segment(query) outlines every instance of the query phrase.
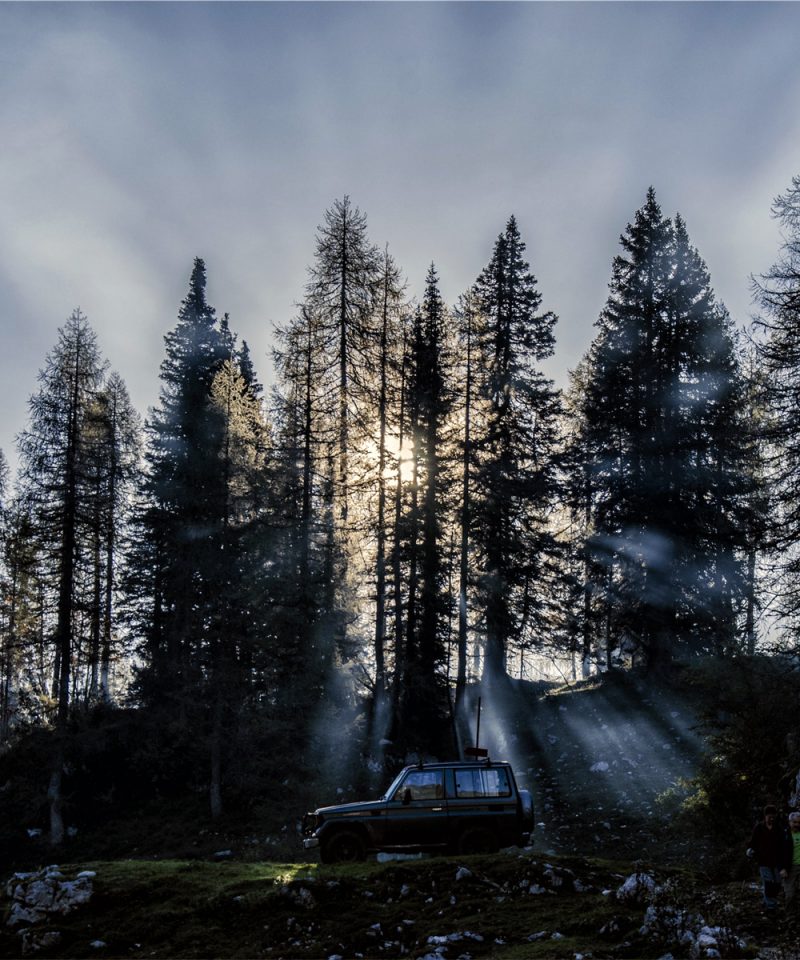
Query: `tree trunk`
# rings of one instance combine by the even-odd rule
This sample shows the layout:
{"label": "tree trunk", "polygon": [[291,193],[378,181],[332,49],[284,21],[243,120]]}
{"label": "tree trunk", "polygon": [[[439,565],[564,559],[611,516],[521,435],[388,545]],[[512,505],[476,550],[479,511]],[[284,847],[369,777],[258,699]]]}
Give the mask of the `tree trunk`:
{"label": "tree trunk", "polygon": [[222,710],[221,695],[218,689],[215,693],[215,701],[213,711],[210,744],[210,786],[209,790],[210,810],[212,819],[218,819],[222,813],[222,718]]}
{"label": "tree trunk", "polygon": [[[376,705],[384,699],[386,685],[385,670],[385,648],[386,620],[385,607],[386,573],[385,543],[386,539],[385,520],[386,496],[386,479],[384,475],[386,466],[387,393],[389,265],[387,251],[384,269],[384,280],[381,337],[380,342],[380,381],[378,411],[379,425],[378,500],[376,572],[376,604],[374,645],[375,663],[375,687],[374,698]],[[400,484],[400,454],[398,450],[398,470],[397,483]]]}
{"label": "tree trunk", "polygon": [[58,692],[58,703],[55,735],[57,744],[52,761],[50,784],[48,791],[51,825],[50,842],[55,847],[64,840],[61,791],[64,757],[63,753],[69,712],[71,641],[76,539],[78,434],[79,424],[79,375],[80,347],[79,342],[76,346],[76,358],[67,436],[64,507],[62,526],[56,636],[56,645],[59,657]]}
{"label": "tree trunk", "polygon": [[756,549],[750,545],[747,552],[747,568],[745,592],[746,596],[746,610],[745,633],[746,651],[749,656],[755,655],[756,640],[755,623],[756,597]]}
{"label": "tree trunk", "polygon": [[460,523],[459,578],[458,628],[457,649],[457,668],[455,698],[455,711],[457,723],[460,725],[466,687],[466,675],[468,628],[469,536],[471,517],[470,488],[469,477],[471,457],[471,415],[472,369],[471,352],[472,342],[472,314],[471,303],[467,300],[465,307],[467,314],[467,340],[464,443],[462,466],[462,499]]}

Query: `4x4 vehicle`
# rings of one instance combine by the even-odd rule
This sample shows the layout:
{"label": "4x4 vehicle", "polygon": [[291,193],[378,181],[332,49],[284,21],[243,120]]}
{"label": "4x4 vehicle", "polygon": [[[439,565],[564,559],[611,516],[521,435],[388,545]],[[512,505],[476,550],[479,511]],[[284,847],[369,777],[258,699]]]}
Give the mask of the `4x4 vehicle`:
{"label": "4x4 vehicle", "polygon": [[303,828],[305,849],[319,848],[322,862],[357,861],[374,851],[437,851],[451,853],[492,852],[503,846],[526,846],[533,828],[534,814],[531,793],[518,789],[511,765],[506,762],[486,761],[431,763],[405,767],[397,776],[383,797],[377,800],[322,807],[304,817]]}

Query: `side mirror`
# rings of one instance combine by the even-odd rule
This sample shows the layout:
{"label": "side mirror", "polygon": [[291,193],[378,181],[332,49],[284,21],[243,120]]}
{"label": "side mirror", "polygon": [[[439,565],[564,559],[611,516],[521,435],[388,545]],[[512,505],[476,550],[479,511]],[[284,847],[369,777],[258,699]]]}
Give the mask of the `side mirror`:
{"label": "side mirror", "polygon": [[412,800],[412,796],[410,788],[406,788],[403,793],[402,800],[402,805],[409,805]]}

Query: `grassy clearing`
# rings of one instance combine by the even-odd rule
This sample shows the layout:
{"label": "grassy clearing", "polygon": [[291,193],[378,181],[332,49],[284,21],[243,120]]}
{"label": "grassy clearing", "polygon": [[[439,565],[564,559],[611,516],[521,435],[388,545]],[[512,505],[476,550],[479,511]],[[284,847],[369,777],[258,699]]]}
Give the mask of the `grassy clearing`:
{"label": "grassy clearing", "polygon": [[[449,858],[329,867],[307,864],[176,861],[135,861],[95,862],[62,869],[67,873],[87,868],[96,871],[95,894],[88,905],[45,926],[60,933],[59,942],[37,953],[42,957],[277,957],[302,960],[339,955],[347,958],[420,957],[442,946],[444,958],[571,958],[580,953],[601,957],[662,957],[666,944],[639,936],[645,906],[623,904],[604,891],[615,890],[630,871],[630,864],[525,854],[484,857]],[[20,939],[4,928],[0,936],[0,956],[20,955]],[[669,875],[691,890],[695,878],[672,871]],[[754,949],[738,954],[755,956]],[[104,947],[90,946],[99,939]]]}

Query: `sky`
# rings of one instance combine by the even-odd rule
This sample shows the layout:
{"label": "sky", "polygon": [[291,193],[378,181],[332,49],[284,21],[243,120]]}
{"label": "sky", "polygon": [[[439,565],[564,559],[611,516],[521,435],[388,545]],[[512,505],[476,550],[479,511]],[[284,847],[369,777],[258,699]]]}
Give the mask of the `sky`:
{"label": "sky", "polygon": [[683,214],[692,240],[709,266],[715,290],[739,325],[752,316],[750,277],[770,268],[782,241],[770,205],[800,171],[800,5],[793,3],[186,3],[0,3],[0,447],[13,464],[15,435],[27,424],[27,403],[61,324],[77,305],[87,314],[109,364],[122,375],[141,414],[156,402],[164,334],[173,327],[195,255],[206,259],[209,300],[249,343],[260,378],[270,384],[272,328],[289,320],[303,294],[317,227],[334,199],[347,194],[367,215],[371,240],[388,246],[409,280],[409,293],[420,294],[429,262],[435,261],[445,299],[453,303],[482,270],[509,215],[516,216],[545,307],[558,313],[557,347],[547,370],[560,386],[591,343],[620,235],[653,184],[665,214]]}

